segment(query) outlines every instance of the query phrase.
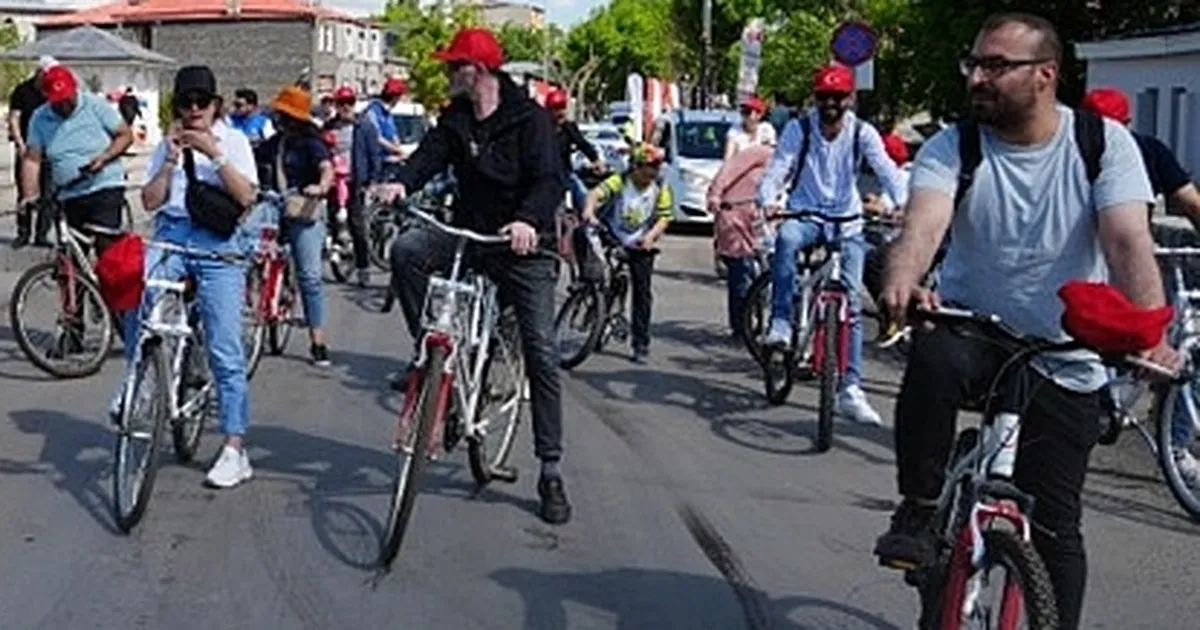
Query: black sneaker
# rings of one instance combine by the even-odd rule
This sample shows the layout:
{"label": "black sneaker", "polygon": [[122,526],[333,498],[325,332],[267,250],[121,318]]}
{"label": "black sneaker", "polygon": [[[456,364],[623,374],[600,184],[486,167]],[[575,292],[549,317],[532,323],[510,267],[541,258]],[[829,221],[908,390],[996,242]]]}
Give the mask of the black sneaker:
{"label": "black sneaker", "polygon": [[541,500],[539,515],[544,522],[554,525],[566,524],[571,518],[571,506],[566,496],[563,482],[560,477],[542,477],[538,483],[538,493]]}
{"label": "black sneaker", "polygon": [[31,239],[28,233],[20,234],[14,238],[11,244],[12,249],[17,250],[21,249],[29,245]]}
{"label": "black sneaker", "polygon": [[311,347],[311,356],[314,365],[321,367],[327,367],[331,365],[331,363],[328,352],[327,346],[323,344],[313,344]]}
{"label": "black sneaker", "polygon": [[648,359],[649,353],[648,349],[644,348],[635,348],[633,351],[632,360],[634,363],[641,364],[645,364]]}
{"label": "black sneaker", "polygon": [[933,529],[933,519],[935,508],[931,506],[918,504],[906,499],[900,505],[892,517],[890,529],[878,539],[874,551],[881,565],[901,569],[909,570],[919,567],[932,559],[935,551],[936,534]]}

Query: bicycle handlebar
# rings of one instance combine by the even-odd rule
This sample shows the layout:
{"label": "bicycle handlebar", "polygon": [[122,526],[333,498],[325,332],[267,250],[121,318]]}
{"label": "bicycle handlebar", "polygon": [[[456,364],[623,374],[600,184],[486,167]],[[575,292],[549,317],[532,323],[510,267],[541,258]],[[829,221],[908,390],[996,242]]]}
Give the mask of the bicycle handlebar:
{"label": "bicycle handlebar", "polygon": [[511,238],[507,235],[485,235],[467,229],[450,226],[428,213],[417,208],[412,204],[405,204],[405,211],[446,234],[481,244],[504,244],[510,242]]}
{"label": "bicycle handlebar", "polygon": [[238,263],[246,261],[251,257],[244,254],[230,253],[225,253],[179,245],[164,241],[147,241],[145,245],[149,248],[159,249],[167,252],[176,253],[195,258],[201,258],[219,261],[229,263]]}
{"label": "bicycle handlebar", "polygon": [[864,218],[862,214],[849,215],[844,217],[830,216],[820,212],[807,210],[791,211],[780,212],[770,216],[767,218],[774,219],[794,219],[817,218],[830,223],[839,224],[844,224],[853,222]]}
{"label": "bicycle handlebar", "polygon": [[1162,257],[1179,257],[1200,256],[1200,247],[1156,247],[1154,251],[1155,256]]}

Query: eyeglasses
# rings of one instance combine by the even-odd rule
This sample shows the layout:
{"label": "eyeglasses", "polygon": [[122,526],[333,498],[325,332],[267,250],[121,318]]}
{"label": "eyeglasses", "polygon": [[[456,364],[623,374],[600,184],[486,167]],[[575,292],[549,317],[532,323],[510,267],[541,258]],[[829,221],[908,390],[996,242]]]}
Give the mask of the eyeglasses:
{"label": "eyeglasses", "polygon": [[213,95],[198,93],[190,93],[177,96],[175,100],[175,105],[178,109],[185,110],[195,106],[201,109],[209,107],[212,103],[214,99]]}
{"label": "eyeglasses", "polygon": [[1041,58],[1014,60],[999,56],[978,57],[974,56],[968,56],[961,59],[959,63],[960,72],[966,77],[971,76],[975,69],[979,69],[984,75],[993,77],[1002,75],[1018,67],[1031,66],[1054,60],[1050,58]]}
{"label": "eyeglasses", "polygon": [[814,94],[814,99],[818,102],[840,102],[848,96],[847,94],[832,92],[819,92]]}
{"label": "eyeglasses", "polygon": [[353,107],[356,103],[356,100],[346,99],[344,100],[335,100],[334,103],[335,105],[340,107],[349,106]]}

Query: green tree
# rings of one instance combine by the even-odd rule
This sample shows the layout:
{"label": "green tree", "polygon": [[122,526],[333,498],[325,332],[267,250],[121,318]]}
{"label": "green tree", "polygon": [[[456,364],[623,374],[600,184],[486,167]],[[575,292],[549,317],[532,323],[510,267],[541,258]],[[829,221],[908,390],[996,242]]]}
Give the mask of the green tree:
{"label": "green tree", "polygon": [[[19,83],[27,78],[32,71],[32,64],[14,61],[2,61],[0,65],[0,93],[6,98]],[[9,23],[0,27],[0,50],[10,50],[18,46],[22,43],[19,32],[15,24]]]}
{"label": "green tree", "polygon": [[614,100],[623,98],[626,78],[630,72],[672,80],[679,77],[681,47],[675,34],[671,3],[660,0],[613,0],[607,6],[594,10],[587,20],[573,28],[566,38],[564,58],[566,68],[579,68],[595,56],[601,62],[588,86],[587,97]]}
{"label": "green tree", "polygon": [[410,65],[409,87],[414,101],[419,102],[429,110],[438,107],[447,96],[448,80],[442,64],[431,57],[435,51],[448,45],[456,31],[464,26],[481,24],[481,12],[476,5],[461,5],[446,9],[438,5],[428,8],[421,8],[416,0],[392,0],[384,7],[383,20],[389,30],[396,35],[395,53],[408,61]]}
{"label": "green tree", "polygon": [[545,60],[557,60],[561,58],[566,36],[562,29],[554,25],[544,28],[536,28],[509,23],[505,23],[495,32],[505,52],[508,61],[524,61],[541,62]]}

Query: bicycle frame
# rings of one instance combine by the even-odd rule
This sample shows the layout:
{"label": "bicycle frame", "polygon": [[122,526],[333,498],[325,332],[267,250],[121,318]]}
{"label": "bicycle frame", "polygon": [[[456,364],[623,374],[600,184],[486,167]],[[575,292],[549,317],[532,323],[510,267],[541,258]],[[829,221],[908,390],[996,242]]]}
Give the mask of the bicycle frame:
{"label": "bicycle frame", "polygon": [[[256,311],[256,316],[266,323],[275,323],[282,319],[279,302],[286,268],[290,262],[289,255],[290,251],[287,245],[280,245],[278,241],[279,223],[265,223],[260,228],[259,242],[250,272],[260,274],[261,282]],[[252,300],[251,285],[247,283],[247,301]]]}

